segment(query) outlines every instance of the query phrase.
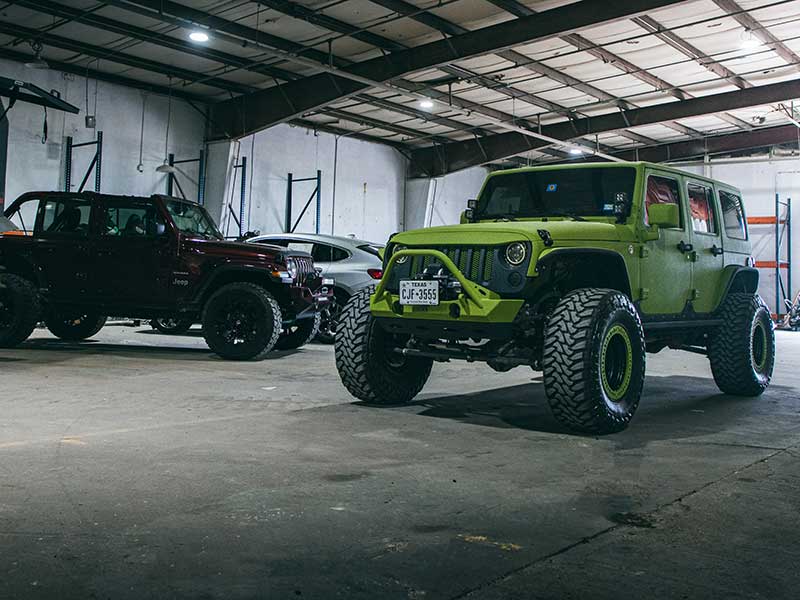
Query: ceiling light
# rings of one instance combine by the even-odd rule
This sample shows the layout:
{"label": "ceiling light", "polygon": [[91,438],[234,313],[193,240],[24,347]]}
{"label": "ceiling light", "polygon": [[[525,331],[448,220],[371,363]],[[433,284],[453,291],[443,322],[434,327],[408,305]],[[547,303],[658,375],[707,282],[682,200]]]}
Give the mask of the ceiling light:
{"label": "ceiling light", "polygon": [[189,35],[190,39],[195,42],[204,43],[209,41],[209,35],[203,31],[192,31]]}
{"label": "ceiling light", "polygon": [[43,48],[42,44],[35,40],[28,42],[34,52],[35,56],[33,60],[25,63],[25,67],[40,70],[49,69],[49,65],[41,56]]}
{"label": "ceiling light", "polygon": [[424,109],[432,109],[434,106],[434,102],[431,100],[429,100],[425,99],[427,100],[422,100],[419,102],[419,106]]}
{"label": "ceiling light", "polygon": [[571,147],[568,152],[572,155],[581,155],[583,154],[583,150],[579,148],[575,147]]}
{"label": "ceiling light", "polygon": [[754,36],[753,37],[752,31],[747,29],[742,37],[741,46],[740,44],[741,49],[750,50],[760,47],[762,45],[760,40]]}

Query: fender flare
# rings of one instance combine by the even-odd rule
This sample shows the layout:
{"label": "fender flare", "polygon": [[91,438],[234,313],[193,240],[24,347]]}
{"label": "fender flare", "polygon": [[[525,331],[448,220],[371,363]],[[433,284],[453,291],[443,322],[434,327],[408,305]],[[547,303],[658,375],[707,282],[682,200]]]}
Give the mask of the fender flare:
{"label": "fender flare", "polygon": [[215,267],[212,271],[198,287],[192,298],[191,302],[198,305],[202,305],[210,289],[214,288],[216,283],[222,278],[230,274],[239,274],[244,275],[246,279],[250,280],[255,277],[262,278],[265,283],[274,283],[269,273],[262,267],[243,265],[228,264]]}
{"label": "fender flare", "polygon": [[718,307],[721,305],[730,293],[740,287],[747,293],[757,293],[760,279],[760,274],[758,270],[752,267],[739,265],[729,265],[723,268],[726,283],[719,297]]}
{"label": "fender flare", "polygon": [[560,258],[573,259],[600,257],[604,260],[609,260],[614,264],[614,268],[618,270],[623,278],[621,282],[622,292],[631,297],[632,290],[630,281],[630,277],[625,260],[620,253],[612,250],[597,248],[556,248],[551,250],[549,249],[544,251],[536,263],[536,271],[539,273],[546,271],[550,263]]}

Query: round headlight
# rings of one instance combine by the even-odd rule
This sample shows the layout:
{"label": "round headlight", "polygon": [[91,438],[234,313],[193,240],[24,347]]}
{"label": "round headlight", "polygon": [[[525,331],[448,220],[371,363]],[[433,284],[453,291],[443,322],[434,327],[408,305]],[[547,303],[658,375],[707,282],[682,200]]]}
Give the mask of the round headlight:
{"label": "round headlight", "polygon": [[515,242],[508,245],[505,252],[505,256],[506,260],[510,265],[515,266],[522,264],[526,257],[526,248],[524,244],[519,242]]}
{"label": "round headlight", "polygon": [[[393,254],[395,254],[400,251],[403,250],[407,250],[406,246],[398,245],[394,247]],[[396,262],[397,264],[401,264],[405,263],[408,259],[408,257],[407,256],[403,256],[398,258]]]}
{"label": "round headlight", "polygon": [[291,258],[287,258],[286,265],[287,263],[287,270],[289,274],[290,274],[292,278],[296,278],[298,274],[297,263]]}

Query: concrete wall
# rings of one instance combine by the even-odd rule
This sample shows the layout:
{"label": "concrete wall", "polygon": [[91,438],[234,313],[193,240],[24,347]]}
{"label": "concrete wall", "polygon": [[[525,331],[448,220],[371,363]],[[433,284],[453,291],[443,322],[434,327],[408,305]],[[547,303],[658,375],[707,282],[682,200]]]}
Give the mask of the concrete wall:
{"label": "concrete wall", "polygon": [[[317,170],[322,171],[322,190],[319,229],[321,233],[355,236],[376,241],[385,241],[390,234],[404,228],[404,208],[406,159],[392,147],[343,137],[336,141],[336,136],[287,125],[280,125],[243,139],[238,143],[213,144],[210,151],[208,207],[227,235],[237,235],[238,229],[226,205],[231,205],[238,218],[240,207],[240,172],[231,170],[231,165],[247,156],[248,167],[244,230],[258,230],[264,233],[284,231],[287,173],[292,173],[295,179],[316,177]],[[293,185],[293,224],[298,218],[316,183],[308,180]],[[315,202],[313,202],[296,228],[296,232],[314,232],[316,228]],[[223,197],[218,194],[219,178],[224,172],[227,176]],[[334,166],[336,173],[334,196]]]}
{"label": "concrete wall", "polygon": [[[681,168],[726,182],[742,190],[747,216],[773,216],[775,212],[775,194],[779,193],[781,200],[792,198],[794,203],[793,212],[794,218],[792,269],[792,299],[800,289],[800,160],[783,160],[770,162],[765,158],[763,162],[745,162],[733,164],[715,164],[711,162],[709,166],[685,166]],[[774,226],[768,225],[750,225],[749,229],[755,260],[775,261],[775,245]],[[775,310],[775,279],[773,269],[761,270],[760,293],[771,308]],[[787,238],[782,245],[782,259],[787,256]],[[785,312],[782,306],[780,312]]]}
{"label": "concrete wall", "polygon": [[[19,102],[8,113],[9,124],[8,157],[6,176],[6,198],[8,203],[24,192],[34,190],[63,190],[64,136],[72,136],[75,143],[90,141],[95,138],[95,130],[85,128],[86,87],[84,78],[51,70],[32,70],[19,63],[0,60],[0,71],[5,76],[33,83],[46,90],[57,89],[63,99],[81,109],[77,115],[51,110],[47,111],[48,139],[44,145],[41,140],[44,111],[42,107]],[[97,86],[97,103],[94,109],[95,80],[89,80],[89,105],[92,113],[96,110],[97,130],[104,132],[104,141],[101,192],[146,195],[166,192],[166,175],[156,172],[155,168],[163,161],[168,102],[166,97],[149,94],[146,101],[142,172],[137,171],[143,98],[142,91],[101,82]],[[169,151],[175,153],[177,159],[196,157],[199,153],[204,135],[204,118],[186,103],[172,98]],[[72,180],[76,190],[94,153],[93,147],[74,149]],[[192,164],[182,166],[178,175],[180,183],[188,197],[195,199],[197,192],[197,167]],[[94,190],[93,175],[86,188]]]}
{"label": "concrete wall", "polygon": [[409,180],[407,185],[406,204],[406,221],[407,229],[458,223],[462,211],[466,209],[467,199],[476,198],[488,171],[482,167],[475,167],[437,178]]}

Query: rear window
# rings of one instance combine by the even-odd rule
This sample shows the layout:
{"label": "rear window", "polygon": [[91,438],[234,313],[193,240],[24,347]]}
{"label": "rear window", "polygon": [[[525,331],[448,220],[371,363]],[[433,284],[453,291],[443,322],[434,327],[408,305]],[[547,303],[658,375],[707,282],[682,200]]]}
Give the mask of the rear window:
{"label": "rear window", "polygon": [[723,224],[727,237],[734,239],[747,240],[747,232],[741,199],[738,195],[725,191],[719,192]]}

